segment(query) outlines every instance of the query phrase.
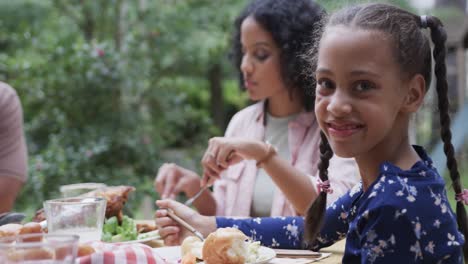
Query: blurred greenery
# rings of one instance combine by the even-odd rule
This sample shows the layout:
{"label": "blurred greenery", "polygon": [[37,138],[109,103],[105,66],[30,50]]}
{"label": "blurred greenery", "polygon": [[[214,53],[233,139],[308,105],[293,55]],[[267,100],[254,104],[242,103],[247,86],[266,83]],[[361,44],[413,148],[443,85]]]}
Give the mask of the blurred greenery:
{"label": "blurred greenery", "polygon": [[[221,65],[224,108],[227,123],[229,115],[247,104],[246,96],[240,96],[234,74],[227,57],[231,24],[243,2],[194,0],[186,1],[153,0],[149,1],[109,0],[104,1],[58,0],[0,0],[0,79],[16,88],[24,107],[25,129],[29,152],[29,180],[17,201],[16,211],[33,210],[41,206],[43,200],[59,196],[58,186],[78,182],[104,182],[110,185],[126,184],[136,186],[138,190],[132,199],[129,208],[136,207],[144,194],[155,197],[152,182],[158,167],[166,160],[165,149],[196,149],[198,145],[205,145],[210,136],[222,133],[223,127],[214,125],[210,111],[210,91],[207,73],[212,64]],[[191,156],[192,152],[188,151],[189,159],[198,160],[199,154]]]}
{"label": "blurred greenery", "polygon": [[317,0],[316,2],[323,6],[327,11],[332,12],[350,5],[354,5],[364,3],[374,3],[378,2],[383,3],[387,3],[395,5],[403,8],[408,10],[412,10],[414,8],[410,4],[408,0],[330,0]]}
{"label": "blurred greenery", "polygon": [[[29,179],[16,203],[16,210],[32,213],[46,199],[57,197],[60,185],[81,182],[103,182],[110,185],[128,184],[138,188],[126,209],[133,212],[146,194],[156,200],[152,182],[158,167],[165,161],[177,162],[195,169],[209,137],[222,134],[225,126],[233,114],[248,103],[247,96],[239,91],[236,74],[227,57],[233,20],[247,0],[42,0],[0,0],[0,79],[16,87],[24,108],[25,130],[29,152]],[[317,0],[329,11],[357,2],[369,2],[356,0]],[[409,8],[408,0],[383,1]],[[212,73],[219,75],[220,84],[213,83]],[[212,93],[222,89],[219,97]],[[217,114],[223,116],[221,121],[215,118]]]}

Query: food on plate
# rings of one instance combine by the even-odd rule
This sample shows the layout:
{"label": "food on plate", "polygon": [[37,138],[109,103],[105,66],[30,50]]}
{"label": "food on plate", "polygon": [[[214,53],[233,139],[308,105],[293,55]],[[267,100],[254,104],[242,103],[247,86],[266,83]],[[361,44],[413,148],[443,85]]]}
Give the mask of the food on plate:
{"label": "food on plate", "polygon": [[42,228],[40,224],[38,223],[30,222],[23,225],[19,232],[20,235],[25,234],[42,233]]}
{"label": "food on plate", "polygon": [[20,230],[23,226],[24,225],[18,224],[8,224],[0,226],[0,237],[13,236],[19,234]]}
{"label": "food on plate", "polygon": [[220,228],[209,235],[203,243],[196,237],[187,237],[182,243],[181,248],[183,260],[187,261],[181,263],[190,263],[194,256],[198,259],[203,259],[205,264],[215,264],[219,263],[232,264],[236,264],[253,263],[264,260],[265,256],[260,256],[260,242],[252,242],[242,232],[235,228]]}
{"label": "food on plate", "polygon": [[180,263],[183,264],[196,264],[196,260],[197,258],[193,255],[190,253],[188,253],[182,256],[184,257],[182,258]]}
{"label": "food on plate", "polygon": [[50,260],[54,258],[54,252],[50,250],[46,249],[38,248],[29,248],[31,249],[17,250],[13,250],[8,252],[6,256],[6,259],[13,262],[33,261],[36,260]]}
{"label": "food on plate", "polygon": [[78,246],[77,257],[81,257],[93,254],[95,251],[96,250],[92,247],[88,245],[83,244],[79,244]]}
{"label": "food on plate", "polygon": [[[31,222],[24,225],[20,224],[8,224],[0,226],[0,237],[13,236],[25,234],[41,233],[42,231],[40,224]],[[29,241],[24,240],[27,242]]]}
{"label": "food on plate", "polygon": [[135,220],[125,215],[120,223],[115,216],[105,220],[103,227],[103,234],[101,240],[107,242],[122,242],[134,240],[139,240],[151,238],[155,239],[159,238],[159,231],[155,230],[148,232],[139,232]]}
{"label": "food on plate", "polygon": [[248,259],[248,246],[245,242],[247,238],[244,233],[235,228],[220,228],[215,231],[208,236],[205,241],[202,249],[202,253],[203,259],[206,264],[214,264],[218,263],[233,264],[244,264]]}
{"label": "food on plate", "polygon": [[189,254],[199,259],[203,259],[202,254],[202,249],[204,244],[198,237],[192,236],[188,236],[190,237],[185,238],[181,245],[181,250],[182,256],[188,255]]}
{"label": "food on plate", "polygon": [[45,212],[43,208],[42,208],[38,210],[37,210],[32,220],[34,222],[41,222],[47,219],[46,218]]}
{"label": "food on plate", "polygon": [[105,220],[103,227],[102,241],[109,242],[120,242],[132,240],[136,240],[138,235],[135,223],[133,219],[127,216],[124,216],[120,225],[116,216],[110,218]]}
{"label": "food on plate", "polygon": [[157,225],[156,227],[155,221],[145,221],[143,222],[137,222],[136,224],[137,232],[140,233],[144,233],[151,232],[157,230]]}
{"label": "food on plate", "polygon": [[[79,197],[101,197],[106,199],[106,210],[105,217],[110,218],[114,216],[118,218],[116,219],[121,223],[123,219],[123,208],[128,199],[129,194],[133,191],[135,191],[135,187],[122,185],[123,186],[112,186],[106,187],[86,193]],[[45,214],[43,209],[39,209],[36,213],[33,219],[34,222],[40,222],[46,219]]]}
{"label": "food on plate", "polygon": [[124,206],[128,199],[130,192],[135,191],[135,188],[131,186],[127,186],[121,185],[123,186],[114,186],[101,188],[82,195],[82,196],[87,197],[104,197],[107,201],[106,208],[106,212],[105,214],[106,218],[110,218],[114,216],[118,219],[119,223],[121,223],[123,219],[123,213],[122,211]]}

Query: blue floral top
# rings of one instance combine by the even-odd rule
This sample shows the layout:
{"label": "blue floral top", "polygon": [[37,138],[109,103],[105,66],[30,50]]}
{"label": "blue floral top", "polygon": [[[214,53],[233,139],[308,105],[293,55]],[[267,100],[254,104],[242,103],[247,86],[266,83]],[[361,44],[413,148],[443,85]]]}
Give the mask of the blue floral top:
{"label": "blue floral top", "polygon": [[[432,161],[421,147],[415,146],[416,150],[422,159],[415,164],[410,170],[405,171],[385,161],[380,167],[380,174],[376,181],[364,192],[360,183],[327,208],[324,225],[313,248],[317,250],[330,245],[337,241],[346,237],[346,245],[343,263],[350,263],[405,263],[463,263],[462,246],[464,242],[463,235],[458,232],[455,216],[448,203],[443,180],[432,165]],[[304,218],[300,217],[233,219],[217,217],[217,227],[235,226],[255,240],[261,241],[263,245],[278,248],[299,248],[303,246],[302,239]]]}

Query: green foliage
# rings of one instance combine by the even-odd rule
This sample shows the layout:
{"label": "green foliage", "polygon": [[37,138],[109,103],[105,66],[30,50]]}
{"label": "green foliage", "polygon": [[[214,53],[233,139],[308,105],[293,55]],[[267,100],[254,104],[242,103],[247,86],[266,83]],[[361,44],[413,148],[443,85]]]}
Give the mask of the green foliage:
{"label": "green foliage", "polygon": [[316,2],[323,6],[328,12],[332,12],[338,10],[347,6],[365,3],[376,3],[376,2],[392,4],[398,6],[407,10],[411,10],[413,9],[409,2],[411,1],[407,0],[376,0],[378,1],[372,0],[332,0],[334,1],[326,0],[317,0]]}
{"label": "green foliage", "polygon": [[463,11],[458,8],[448,6],[450,7],[440,7],[431,11],[430,14],[435,16],[439,18],[443,21],[455,21],[459,23],[464,23],[461,21],[463,21],[465,14]]}
{"label": "green foliage", "polygon": [[222,134],[220,130],[214,127],[209,111],[210,98],[207,75],[211,64],[222,64],[226,90],[226,112],[233,113],[246,103],[245,97],[240,97],[227,57],[231,24],[244,1],[166,0],[142,1],[118,0],[41,0],[0,0],[0,24],[3,29],[0,33],[0,79],[9,83],[16,88],[23,104],[26,134],[29,152],[29,179],[16,204],[16,209],[22,211],[40,207],[43,200],[58,196],[59,185],[80,182],[103,182],[109,185],[129,184],[138,188],[127,206],[131,212],[145,194],[155,197],[152,184],[156,170],[164,160],[164,149],[177,147],[199,149],[210,136]]}

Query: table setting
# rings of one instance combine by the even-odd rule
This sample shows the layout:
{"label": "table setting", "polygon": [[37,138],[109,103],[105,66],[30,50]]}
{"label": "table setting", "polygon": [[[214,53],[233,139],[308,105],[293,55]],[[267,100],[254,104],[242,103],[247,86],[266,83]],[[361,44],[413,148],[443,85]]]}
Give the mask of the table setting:
{"label": "table setting", "polygon": [[[159,235],[154,219],[133,219],[123,214],[122,210],[129,195],[135,188],[128,186],[107,186],[103,184],[87,183],[67,186],[61,188],[62,198],[47,200],[43,202],[44,208],[37,212],[32,222],[22,224],[25,214],[13,212],[0,214],[0,263],[8,264],[13,263],[28,263],[32,264],[47,263],[91,264],[108,263],[162,263],[166,264],[179,263],[203,263],[201,251],[206,241],[210,241],[213,234],[221,230],[212,233],[206,238],[199,232],[172,211],[168,209],[168,215],[182,226],[192,232],[197,243],[198,257],[192,257],[194,262],[183,262],[187,251],[183,249],[184,245],[167,247]],[[273,249],[262,246],[258,242],[245,240],[247,253],[243,253],[246,257],[246,264],[259,264],[264,263],[303,264],[316,262],[323,263],[340,263],[344,248],[344,241],[334,249],[322,252],[315,252],[307,250],[287,250]],[[213,248],[218,248],[221,241],[210,242]],[[191,204],[196,198],[186,202]]]}

